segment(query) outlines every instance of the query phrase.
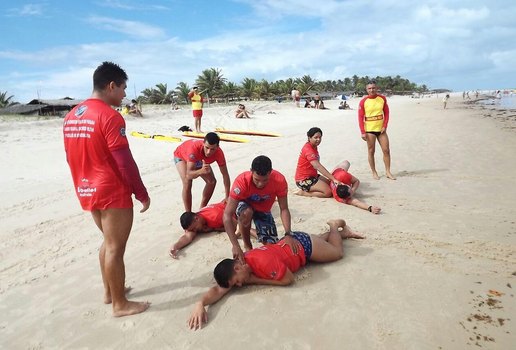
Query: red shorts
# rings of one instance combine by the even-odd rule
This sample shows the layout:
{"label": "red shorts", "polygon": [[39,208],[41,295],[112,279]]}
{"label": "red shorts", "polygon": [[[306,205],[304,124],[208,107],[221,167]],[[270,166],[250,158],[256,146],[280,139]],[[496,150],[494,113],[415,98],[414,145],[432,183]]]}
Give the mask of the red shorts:
{"label": "red shorts", "polygon": [[196,118],[201,118],[203,115],[203,110],[193,110],[193,117]]}
{"label": "red shorts", "polygon": [[119,191],[114,193],[96,193],[91,196],[77,193],[82,208],[87,211],[98,210],[103,210],[113,208],[133,208],[133,204],[132,197],[130,192]]}

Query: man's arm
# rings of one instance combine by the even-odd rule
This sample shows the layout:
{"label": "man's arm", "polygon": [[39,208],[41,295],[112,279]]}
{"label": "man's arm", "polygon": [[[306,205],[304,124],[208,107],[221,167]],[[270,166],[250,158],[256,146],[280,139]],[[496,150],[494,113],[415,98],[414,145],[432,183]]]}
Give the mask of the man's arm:
{"label": "man's arm", "polygon": [[225,190],[225,200],[227,200],[228,199],[231,185],[230,180],[229,174],[226,165],[224,165],[219,167],[221,174],[223,178],[223,182]]}
{"label": "man's arm", "polygon": [[388,106],[386,98],[384,97],[383,118],[383,123],[382,132],[384,132],[387,128],[389,120],[390,115],[390,111]]}
{"label": "man's arm", "polygon": [[346,204],[352,205],[361,209],[369,211],[374,214],[379,214],[381,210],[381,208],[374,206],[367,205],[367,204],[355,198],[351,198],[346,201]]}
{"label": "man's arm", "polygon": [[280,215],[283,226],[285,231],[284,242],[289,245],[293,253],[297,255],[297,241],[291,235],[291,215],[288,207],[288,203],[287,196],[283,197],[278,197],[278,203],[280,207]]}
{"label": "man's arm", "polygon": [[251,274],[249,280],[245,283],[249,284],[270,285],[280,286],[284,286],[292,284],[295,280],[294,273],[293,275],[292,271],[287,268],[285,274],[281,280],[277,280],[263,279],[258,277],[253,274]]}
{"label": "man's arm", "polygon": [[359,179],[353,176],[352,175],[351,186],[351,194],[349,195],[353,196],[358,188],[360,184],[360,183]]}
{"label": "man's arm", "polygon": [[226,206],[223,216],[224,227],[227,233],[229,239],[232,245],[232,249],[233,257],[239,259],[245,265],[244,255],[242,250],[239,244],[236,234],[236,224],[233,219],[233,215],[235,212],[238,205],[238,201],[236,199],[229,197]]}
{"label": "man's arm", "polygon": [[188,321],[189,328],[196,330],[201,328],[203,323],[206,323],[208,320],[207,313],[205,307],[206,306],[214,304],[222,298],[226,294],[232,289],[230,288],[223,288],[217,285],[211,288],[202,296],[201,300],[196,303]]}
{"label": "man's arm", "polygon": [[332,181],[335,183],[340,184],[341,182],[336,179],[318,160],[313,160],[309,162],[316,170],[331,181]]}
{"label": "man's arm", "polygon": [[196,163],[187,161],[186,170],[186,179],[191,180],[195,179],[200,176],[205,174],[209,174],[211,171],[211,166],[203,161],[202,162],[202,167],[199,169],[195,169],[195,164]]}

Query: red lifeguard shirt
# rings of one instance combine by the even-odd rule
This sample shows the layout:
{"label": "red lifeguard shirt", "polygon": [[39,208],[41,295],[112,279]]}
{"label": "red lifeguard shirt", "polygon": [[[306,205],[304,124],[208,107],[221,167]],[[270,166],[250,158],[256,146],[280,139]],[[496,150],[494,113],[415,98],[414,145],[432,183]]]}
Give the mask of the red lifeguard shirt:
{"label": "red lifeguard shirt", "polygon": [[206,221],[206,225],[211,228],[215,229],[219,228],[224,227],[223,220],[223,216],[226,205],[225,201],[220,203],[212,204],[207,206],[201,209],[197,214],[204,218]]}
{"label": "red lifeguard shirt", "polygon": [[380,132],[382,128],[387,128],[389,117],[389,108],[387,102],[386,97],[382,95],[377,95],[373,97],[367,96],[360,101],[358,111],[358,116],[359,126],[362,134],[369,132]]}
{"label": "red lifeguard shirt", "polygon": [[310,162],[314,160],[319,160],[320,158],[317,148],[312,146],[308,141],[303,147],[299,156],[295,176],[295,181],[301,181],[311,177],[317,177],[317,171]]}
{"label": "red lifeguard shirt", "polygon": [[[341,168],[337,168],[339,169],[334,170],[332,174],[335,178],[337,180],[343,183],[344,184],[351,186],[352,182],[352,174],[349,173],[345,170]],[[332,180],[330,183],[330,188],[331,188],[334,199],[342,203],[346,203],[350,199],[349,198],[344,200],[337,195],[337,187]]]}
{"label": "red lifeguard shirt", "polygon": [[125,121],[120,114],[100,99],[88,99],[71,110],[65,117],[63,127],[64,144],[66,153],[66,158],[70,168],[77,195],[83,209],[88,210],[115,208],[132,208],[132,190],[129,184],[125,184],[111,151],[129,147],[125,132]]}
{"label": "red lifeguard shirt", "polygon": [[218,167],[226,165],[226,162],[224,154],[220,146],[210,157],[206,157],[203,150],[204,144],[204,140],[187,140],[177,147],[174,152],[174,156],[183,160],[186,161],[195,163],[196,168],[201,168],[203,159],[206,164],[210,164],[217,161]]}
{"label": "red lifeguard shirt", "polygon": [[280,280],[284,277],[287,268],[293,272],[297,271],[306,264],[306,258],[304,249],[300,243],[296,241],[297,245],[298,254],[294,254],[289,246],[280,241],[280,242],[263,246],[258,248],[253,249],[245,253],[244,257],[247,264],[251,267],[253,274],[260,278],[271,280]]}
{"label": "red lifeguard shirt", "polygon": [[247,171],[241,174],[234,180],[230,193],[230,197],[238,201],[244,201],[252,207],[255,211],[264,212],[270,212],[271,209],[276,197],[281,198],[287,196],[288,190],[288,186],[285,178],[282,174],[275,170],[272,170],[270,174],[269,181],[264,188],[258,189],[254,184],[252,180],[252,171]]}

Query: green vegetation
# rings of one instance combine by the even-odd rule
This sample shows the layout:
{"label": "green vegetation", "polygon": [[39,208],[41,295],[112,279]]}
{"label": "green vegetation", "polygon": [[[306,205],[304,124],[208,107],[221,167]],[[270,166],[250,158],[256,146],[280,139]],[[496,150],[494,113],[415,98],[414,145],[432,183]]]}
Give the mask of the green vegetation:
{"label": "green vegetation", "polygon": [[7,91],[4,92],[0,92],[0,108],[3,108],[15,105],[20,103],[12,101],[12,99],[15,97],[11,95],[12,96],[7,97]]}
{"label": "green vegetation", "polygon": [[[365,88],[368,81],[375,80],[381,92],[385,94],[401,94],[424,93],[429,91],[426,85],[418,85],[398,75],[394,77],[390,76],[360,77],[356,75],[337,80],[316,81],[309,75],[305,75],[300,78],[290,78],[273,82],[263,79],[259,81],[253,78],[246,77],[238,84],[227,80],[220,69],[210,68],[202,71],[195,82],[203,96],[218,100],[228,101],[234,99],[252,99],[271,100],[279,97],[288,98],[293,88],[297,88],[303,95],[318,93],[333,94],[350,94],[355,93],[359,95],[365,94]],[[188,93],[191,88],[186,82],[179,82],[174,91],[167,91],[167,84],[157,84],[155,88],[145,89],[138,98],[139,102],[155,104],[188,103]]]}

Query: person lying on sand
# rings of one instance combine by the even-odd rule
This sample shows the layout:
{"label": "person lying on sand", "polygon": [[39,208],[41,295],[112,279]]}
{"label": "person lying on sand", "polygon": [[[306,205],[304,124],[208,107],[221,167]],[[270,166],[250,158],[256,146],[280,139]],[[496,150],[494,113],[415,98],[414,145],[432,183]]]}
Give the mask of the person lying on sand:
{"label": "person lying on sand", "polygon": [[295,279],[293,273],[297,271],[309,261],[318,262],[331,262],[339,260],[343,257],[343,239],[350,238],[362,239],[366,237],[352,231],[342,219],[328,221],[329,231],[320,235],[312,235],[302,232],[292,232],[291,234],[297,245],[297,253],[293,252],[289,245],[282,240],[277,243],[267,245],[247,251],[244,256],[245,264],[236,259],[224,259],[214,268],[214,275],[217,285],[210,288],[196,304],[188,320],[189,329],[200,329],[208,320],[208,315],[205,307],[216,303],[234,287],[239,287],[250,284],[255,284],[285,286],[293,283]]}
{"label": "person lying on sand", "polygon": [[[197,212],[184,212],[180,217],[180,224],[184,230],[184,234],[170,247],[169,254],[172,258],[177,259],[180,250],[191,243],[198,233],[219,232],[225,231],[223,221],[223,216],[226,205],[226,201],[219,202],[221,203],[212,204],[202,208]],[[251,229],[251,235],[256,238],[256,233],[254,229]],[[236,226],[236,217],[234,217],[234,223]],[[237,236],[240,234],[237,231]]]}
{"label": "person lying on sand", "polygon": [[333,198],[339,202],[351,205],[368,211],[374,214],[379,214],[381,210],[379,207],[367,204],[353,197],[360,184],[360,180],[348,172],[350,165],[349,161],[345,160],[337,165],[332,172],[332,174],[341,184],[337,185],[333,182],[330,183],[330,187],[333,195]]}

